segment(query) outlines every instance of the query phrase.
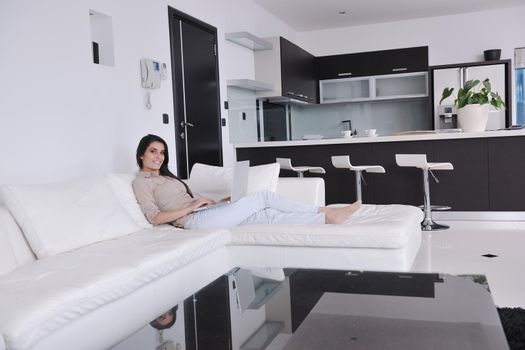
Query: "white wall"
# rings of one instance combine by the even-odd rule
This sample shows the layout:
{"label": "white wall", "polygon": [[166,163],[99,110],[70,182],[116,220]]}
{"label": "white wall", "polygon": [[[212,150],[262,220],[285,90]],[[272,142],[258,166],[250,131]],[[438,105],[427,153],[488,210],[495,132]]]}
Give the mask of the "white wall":
{"label": "white wall", "polygon": [[[171,168],[175,170],[175,156],[171,78],[163,82],[160,89],[152,91],[152,110],[146,110],[144,106],[145,90],[140,87],[140,58],[153,58],[171,65],[167,6],[171,6],[218,28],[219,72],[222,103],[226,98],[226,79],[253,78],[253,52],[224,40],[224,33],[234,31],[249,31],[258,36],[285,35],[293,40],[295,35],[291,29],[250,1],[240,0],[171,0],[112,0],[79,0],[75,1],[59,0],[0,0],[0,75],[3,79],[0,85],[0,147],[2,154],[0,169],[0,183],[35,183],[64,180],[68,178],[114,171],[135,171],[134,152],[139,138],[148,133],[155,133],[167,140],[172,155]],[[112,16],[115,66],[109,67],[92,63],[89,9]],[[223,136],[225,163],[231,162],[234,156],[227,129],[223,127]],[[162,112],[170,115],[170,124],[162,125]],[[227,111],[222,110],[222,116],[227,117]]]}
{"label": "white wall", "polygon": [[[429,46],[429,65],[436,65],[483,61],[483,50],[498,48],[502,50],[501,59],[514,59],[514,48],[525,47],[525,37],[522,29],[525,16],[525,6],[507,9],[421,19],[329,30],[298,33],[297,38],[297,43],[308,51],[317,56],[418,46]],[[515,101],[515,89],[511,100]],[[513,105],[513,115],[516,109]]]}
{"label": "white wall", "polygon": [[[248,31],[261,37],[283,35],[316,55],[322,55],[422,45],[430,45],[430,65],[480,60],[483,49],[502,48],[502,58],[512,58],[513,48],[525,46],[525,38],[521,33],[521,22],[525,15],[525,6],[511,9],[324,31],[297,33],[254,3],[246,0],[148,0],[88,0],[69,1],[65,0],[0,0],[0,76],[4,79],[0,85],[0,147],[2,154],[0,169],[0,183],[27,183],[46,182],[112,171],[130,171],[135,169],[134,152],[138,140],[146,133],[156,133],[167,140],[172,154],[171,169],[175,169],[175,156],[171,78],[162,82],[162,88],[152,92],[152,110],[144,109],[145,90],[140,87],[139,60],[146,57],[157,59],[170,65],[169,35],[167,9],[169,5],[218,28],[221,102],[226,100],[226,79],[254,78],[253,51],[224,40],[224,32]],[[115,67],[92,64],[89,8],[111,16],[113,24]],[[229,165],[234,157],[227,128],[223,128],[224,160]],[[169,113],[170,124],[162,125],[162,113]],[[473,32],[468,37],[456,38],[461,30]],[[227,111],[222,110],[222,116],[227,118]]]}
{"label": "white wall", "polygon": [[315,31],[299,33],[297,37],[298,44],[316,56],[417,46],[429,45],[429,61],[430,65],[458,63],[483,60],[483,51],[487,49],[502,48],[502,59],[513,58],[513,48],[525,46],[525,38],[522,33],[522,25],[525,14],[525,6],[507,9],[421,19],[320,31]]}

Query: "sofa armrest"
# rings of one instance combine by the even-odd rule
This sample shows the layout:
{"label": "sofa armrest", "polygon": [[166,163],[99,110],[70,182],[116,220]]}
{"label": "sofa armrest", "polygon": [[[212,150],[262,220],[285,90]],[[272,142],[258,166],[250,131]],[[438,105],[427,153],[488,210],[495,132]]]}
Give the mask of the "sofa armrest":
{"label": "sofa armrest", "polygon": [[316,177],[306,178],[295,178],[291,177],[287,178],[279,177],[277,185],[277,194],[282,196],[311,204],[317,206],[325,206],[325,186],[324,179]]}

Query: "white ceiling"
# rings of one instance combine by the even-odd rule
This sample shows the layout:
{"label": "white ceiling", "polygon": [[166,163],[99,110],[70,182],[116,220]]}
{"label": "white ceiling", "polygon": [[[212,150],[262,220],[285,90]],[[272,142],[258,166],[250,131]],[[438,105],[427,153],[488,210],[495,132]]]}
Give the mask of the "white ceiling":
{"label": "white ceiling", "polygon": [[[505,8],[525,5],[525,0],[252,0],[256,3],[298,31],[307,31],[372,24],[420,18],[432,17]],[[339,14],[340,11],[347,11],[344,15]]]}

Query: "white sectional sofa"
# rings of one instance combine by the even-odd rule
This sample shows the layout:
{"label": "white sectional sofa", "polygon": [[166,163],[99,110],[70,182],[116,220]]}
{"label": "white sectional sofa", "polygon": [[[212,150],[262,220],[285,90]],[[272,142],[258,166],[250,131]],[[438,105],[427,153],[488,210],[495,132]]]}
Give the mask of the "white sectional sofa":
{"label": "white sectional sofa", "polygon": [[[263,269],[294,267],[403,271],[409,269],[419,248],[421,236],[419,226],[422,216],[420,209],[400,205],[384,206],[364,205],[345,225],[266,225],[242,226],[232,230],[198,231],[181,230],[168,225],[153,227],[146,221],[136,202],[131,188],[132,174],[112,174],[56,184],[0,186],[0,219],[0,349],[106,349],[138,330],[146,323],[236,266]],[[322,179],[308,178],[303,179],[289,178],[277,180],[278,165],[251,168],[249,186],[251,192],[266,189],[320,205],[324,204],[324,184]],[[223,195],[217,188],[227,186],[230,169],[204,167],[191,172],[190,186],[205,195],[217,198]]]}

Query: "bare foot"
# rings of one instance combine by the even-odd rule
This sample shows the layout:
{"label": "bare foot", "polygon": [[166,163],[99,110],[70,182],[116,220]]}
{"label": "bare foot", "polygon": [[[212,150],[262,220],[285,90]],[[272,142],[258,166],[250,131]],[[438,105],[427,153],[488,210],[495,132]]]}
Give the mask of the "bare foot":
{"label": "bare foot", "polygon": [[360,208],[362,204],[361,201],[356,201],[350,205],[343,207],[323,207],[318,210],[325,213],[325,224],[342,224],[353,214]]}

